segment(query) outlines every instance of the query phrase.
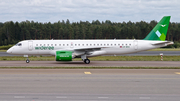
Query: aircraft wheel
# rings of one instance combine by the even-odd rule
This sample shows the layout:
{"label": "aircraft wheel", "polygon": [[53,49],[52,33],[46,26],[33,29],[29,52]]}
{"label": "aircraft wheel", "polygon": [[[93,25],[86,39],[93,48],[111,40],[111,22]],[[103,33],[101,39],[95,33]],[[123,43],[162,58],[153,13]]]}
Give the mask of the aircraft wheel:
{"label": "aircraft wheel", "polygon": [[89,64],[90,62],[90,60],[89,59],[85,59],[84,62],[84,63]]}
{"label": "aircraft wheel", "polygon": [[27,63],[29,63],[31,61],[27,59],[26,62]]}

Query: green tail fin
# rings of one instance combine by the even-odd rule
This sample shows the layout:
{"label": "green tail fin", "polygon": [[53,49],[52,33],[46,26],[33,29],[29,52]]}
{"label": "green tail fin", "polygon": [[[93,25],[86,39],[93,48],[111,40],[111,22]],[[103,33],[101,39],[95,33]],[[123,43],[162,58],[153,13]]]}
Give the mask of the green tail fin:
{"label": "green tail fin", "polygon": [[145,40],[156,40],[165,41],[168,28],[170,19],[171,16],[164,16],[160,21],[153,29],[146,37],[147,38],[142,39]]}

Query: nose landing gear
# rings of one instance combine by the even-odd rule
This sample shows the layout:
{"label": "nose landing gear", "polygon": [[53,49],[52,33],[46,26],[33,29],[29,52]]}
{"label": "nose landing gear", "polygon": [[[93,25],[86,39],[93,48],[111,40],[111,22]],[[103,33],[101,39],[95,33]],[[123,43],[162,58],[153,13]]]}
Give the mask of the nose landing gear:
{"label": "nose landing gear", "polygon": [[23,56],[27,58],[26,63],[29,63],[31,61],[28,59],[28,55],[25,55]]}
{"label": "nose landing gear", "polygon": [[29,63],[30,61],[27,57],[26,63]]}

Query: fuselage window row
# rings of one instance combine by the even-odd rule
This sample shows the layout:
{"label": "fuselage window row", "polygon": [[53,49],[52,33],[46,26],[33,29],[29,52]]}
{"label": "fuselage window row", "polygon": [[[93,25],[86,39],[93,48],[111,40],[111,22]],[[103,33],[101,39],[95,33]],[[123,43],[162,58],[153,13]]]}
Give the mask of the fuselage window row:
{"label": "fuselage window row", "polygon": [[[103,46],[108,46],[110,45],[108,44],[86,44],[87,47],[88,45],[91,46],[100,46],[98,45],[102,46],[105,45]],[[73,44],[76,46],[84,46],[84,44]],[[45,46],[47,45],[46,44],[42,45],[44,44],[36,44],[36,46],[43,46],[41,45]],[[120,45],[124,46],[124,44],[114,44],[115,47],[117,45],[118,46],[122,46]],[[69,46],[69,44],[62,44],[62,46]],[[51,46],[57,46],[57,44],[51,44]],[[128,45],[131,46],[131,44],[125,44],[127,47]],[[47,44],[48,47],[50,45],[48,44]],[[114,45],[112,44],[110,44],[112,46]],[[58,45],[61,46],[61,44]],[[71,46],[73,46],[72,43]]]}

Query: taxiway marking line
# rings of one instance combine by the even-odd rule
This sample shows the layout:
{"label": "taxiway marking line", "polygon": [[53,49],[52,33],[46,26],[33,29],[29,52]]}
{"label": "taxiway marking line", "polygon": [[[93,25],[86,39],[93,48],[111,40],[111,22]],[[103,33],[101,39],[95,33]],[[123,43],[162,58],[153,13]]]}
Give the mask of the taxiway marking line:
{"label": "taxiway marking line", "polygon": [[150,97],[139,97],[139,99],[150,99]]}
{"label": "taxiway marking line", "polygon": [[174,72],[179,75],[180,75],[180,72]]}
{"label": "taxiway marking line", "polygon": [[14,96],[14,98],[25,98],[25,96]]}
{"label": "taxiway marking line", "polygon": [[55,98],[64,99],[68,97],[62,97],[64,96],[60,97],[62,96],[58,96]]}
{"label": "taxiway marking line", "polygon": [[84,72],[84,74],[91,74],[91,72]]}
{"label": "taxiway marking line", "polygon": [[106,99],[110,97],[108,97],[97,97],[100,99]]}

